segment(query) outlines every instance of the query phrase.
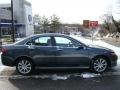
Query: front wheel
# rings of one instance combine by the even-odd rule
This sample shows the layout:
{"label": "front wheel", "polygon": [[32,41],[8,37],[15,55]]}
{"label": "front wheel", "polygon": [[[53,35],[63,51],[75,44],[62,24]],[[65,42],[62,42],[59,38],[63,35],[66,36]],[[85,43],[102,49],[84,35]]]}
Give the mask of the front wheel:
{"label": "front wheel", "polygon": [[108,63],[106,59],[102,57],[97,57],[99,58],[95,58],[92,64],[92,70],[97,73],[101,73],[106,71],[108,68]]}
{"label": "front wheel", "polygon": [[28,75],[32,73],[34,66],[33,68],[33,63],[28,59],[22,59],[22,58],[18,60],[16,64],[16,68],[17,72],[23,75]]}

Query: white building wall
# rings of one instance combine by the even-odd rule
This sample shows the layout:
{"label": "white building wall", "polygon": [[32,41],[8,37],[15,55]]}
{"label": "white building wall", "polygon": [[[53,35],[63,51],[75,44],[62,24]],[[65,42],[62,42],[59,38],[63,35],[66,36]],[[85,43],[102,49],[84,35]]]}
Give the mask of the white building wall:
{"label": "white building wall", "polygon": [[18,23],[25,23],[24,19],[25,19],[24,13],[25,15],[24,11],[25,13],[24,6],[25,0],[13,0],[14,14],[15,18],[17,19]]}
{"label": "white building wall", "polygon": [[[18,20],[17,21],[17,23],[20,23],[25,24],[25,7],[24,6],[25,0],[13,0],[14,14],[14,19]],[[20,28],[16,28],[18,29],[18,33],[23,36],[26,36],[26,31],[25,27],[18,27]]]}
{"label": "white building wall", "polygon": [[[14,20],[18,20],[17,21],[18,24],[22,24],[25,26],[19,27],[17,28],[18,34],[22,35],[23,36],[27,36],[35,34],[34,33],[33,21],[32,16],[32,10],[31,3],[30,3],[25,0],[13,0],[13,4],[14,14]],[[1,15],[4,20],[4,18],[7,19],[11,19],[11,12],[8,10],[6,10],[0,9],[0,12],[4,12],[2,13],[0,13],[0,17]],[[0,5],[0,8],[7,7],[5,8],[10,7],[12,6],[9,4],[2,4],[4,5]]]}
{"label": "white building wall", "polygon": [[28,18],[30,15],[32,19],[32,8],[30,3],[25,0],[13,0],[14,4],[14,13],[16,17],[15,18],[17,19],[18,23],[21,23],[25,25],[24,27],[20,27],[18,30],[19,34],[23,34],[25,36],[33,35],[34,34],[33,25],[33,20],[34,19],[30,20]]}
{"label": "white building wall", "polygon": [[26,4],[25,5],[25,24],[26,36],[33,35],[34,33],[33,19],[32,16],[32,7]]}

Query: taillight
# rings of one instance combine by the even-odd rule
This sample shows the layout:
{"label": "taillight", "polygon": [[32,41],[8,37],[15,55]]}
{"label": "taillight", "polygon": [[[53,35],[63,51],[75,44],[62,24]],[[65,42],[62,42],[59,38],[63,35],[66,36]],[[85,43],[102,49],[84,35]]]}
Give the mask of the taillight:
{"label": "taillight", "polygon": [[8,50],[6,49],[8,48],[2,48],[2,54],[6,54]]}

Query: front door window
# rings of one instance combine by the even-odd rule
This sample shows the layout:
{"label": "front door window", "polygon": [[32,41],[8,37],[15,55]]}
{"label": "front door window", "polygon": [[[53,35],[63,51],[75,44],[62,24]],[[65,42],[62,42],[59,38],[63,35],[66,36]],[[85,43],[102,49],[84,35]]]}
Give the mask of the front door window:
{"label": "front door window", "polygon": [[56,46],[65,47],[74,47],[75,46],[71,40],[67,38],[61,37],[55,37],[56,42]]}
{"label": "front door window", "polygon": [[51,38],[49,37],[40,37],[34,40],[34,45],[43,46],[51,46]]}

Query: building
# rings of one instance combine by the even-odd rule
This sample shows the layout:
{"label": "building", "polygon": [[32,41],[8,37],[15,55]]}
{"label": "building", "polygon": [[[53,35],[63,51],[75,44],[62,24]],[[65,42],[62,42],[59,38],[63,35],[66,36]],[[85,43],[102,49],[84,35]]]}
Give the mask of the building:
{"label": "building", "polygon": [[[13,10],[14,14],[14,19],[15,33],[17,37],[23,37],[28,36],[34,34],[33,24],[32,13],[32,8],[31,3],[27,2],[29,1],[21,0],[13,0],[13,6],[14,12]],[[11,25],[12,27],[11,21],[12,23],[11,18],[11,4],[0,4],[0,22],[1,32],[2,36],[10,35],[12,34]]]}

